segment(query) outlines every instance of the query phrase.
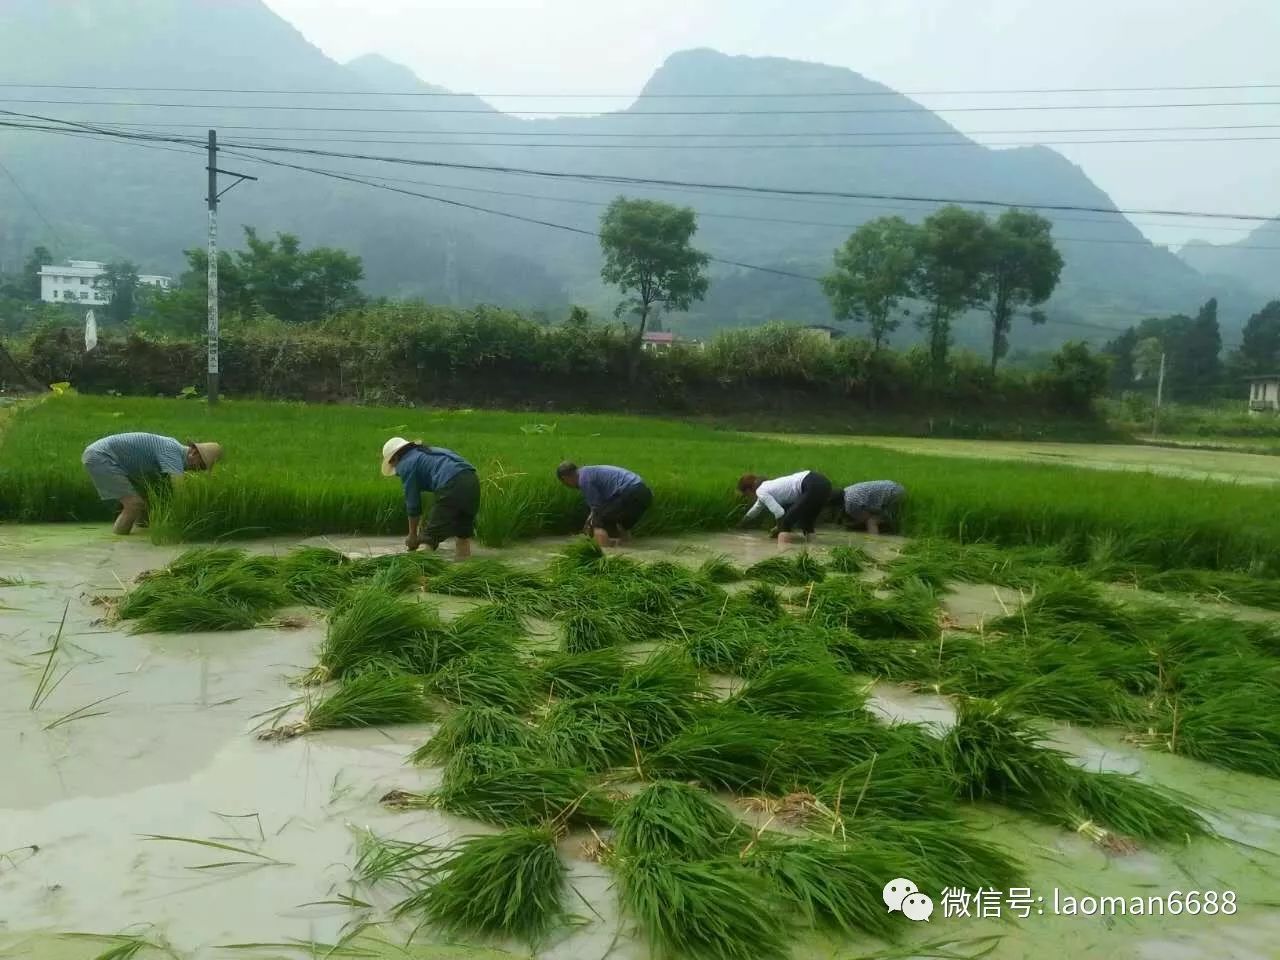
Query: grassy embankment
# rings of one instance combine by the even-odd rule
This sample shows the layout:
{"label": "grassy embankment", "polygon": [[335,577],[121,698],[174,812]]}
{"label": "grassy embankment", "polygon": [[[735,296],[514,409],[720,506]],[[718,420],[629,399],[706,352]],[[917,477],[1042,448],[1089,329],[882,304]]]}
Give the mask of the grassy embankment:
{"label": "grassy embankment", "polygon": [[0,445],[0,519],[26,521],[106,519],[112,510],[99,502],[78,461],[84,445],[108,433],[143,430],[225,443],[229,458],[213,477],[189,477],[153,518],[152,536],[166,541],[330,532],[389,533],[400,529],[402,508],[396,484],[377,475],[377,456],[382,441],[395,433],[458,449],[479,467],[486,488],[478,535],[489,544],[576,528],[584,513],[575,494],[556,485],[552,471],[560,459],[626,465],[641,473],[655,490],[656,502],[642,529],[651,533],[726,528],[739,510],[732,488],[738,475],[749,470],[773,475],[807,467],[823,470],[839,485],[861,479],[896,478],[911,491],[904,532],[1012,545],[1065,543],[1082,553],[1091,537],[1109,538],[1129,558],[1162,566],[1240,568],[1259,563],[1280,570],[1280,521],[1265,490],[1190,479],[926,456],[856,445],[785,443],[670,421],[627,417],[330,407],[231,401],[214,410],[188,401],[67,396],[19,413]]}

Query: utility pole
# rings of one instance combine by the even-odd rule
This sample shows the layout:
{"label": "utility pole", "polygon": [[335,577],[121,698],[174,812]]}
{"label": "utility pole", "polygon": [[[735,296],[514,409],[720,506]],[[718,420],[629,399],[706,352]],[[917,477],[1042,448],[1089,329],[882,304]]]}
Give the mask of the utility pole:
{"label": "utility pole", "polygon": [[[216,405],[219,398],[220,375],[219,354],[219,304],[217,230],[217,211],[219,201],[224,194],[242,182],[249,180],[257,181],[256,177],[219,169],[217,165],[218,144],[216,130],[209,129],[208,134],[208,154],[207,163],[208,185],[207,191],[208,223],[207,309],[208,317],[207,349],[208,353],[207,380],[207,401],[210,406]],[[238,178],[233,183],[222,191],[218,190],[218,173]]]}
{"label": "utility pole", "polygon": [[1162,403],[1163,391],[1166,369],[1166,354],[1163,350],[1161,353],[1155,405],[1153,413],[1153,420],[1152,435],[1153,439],[1157,437],[1159,425],[1159,420]]}

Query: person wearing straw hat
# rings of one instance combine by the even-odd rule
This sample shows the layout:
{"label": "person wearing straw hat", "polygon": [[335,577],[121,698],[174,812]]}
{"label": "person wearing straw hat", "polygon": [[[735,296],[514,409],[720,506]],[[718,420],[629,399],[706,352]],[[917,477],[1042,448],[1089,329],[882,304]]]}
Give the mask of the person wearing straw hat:
{"label": "person wearing straw hat", "polygon": [[773,515],[776,524],[770,535],[776,535],[779,545],[813,536],[817,519],[830,498],[832,484],[823,474],[812,470],[805,470],[793,474],[772,479],[752,474],[743,475],[736,486],[739,494],[745,498],[754,498],[755,502],[741,520],[739,526],[746,526],[765,509]]}
{"label": "person wearing straw hat", "polygon": [[[392,437],[382,447],[382,472],[384,476],[399,476],[403,486],[408,529],[405,545],[410,552],[424,544],[434,551],[444,539],[455,538],[455,559],[464,560],[470,556],[476,516],[480,505],[480,486],[474,466],[448,448],[427,446],[398,437]],[[434,498],[424,531],[421,527],[421,494],[432,493]]]}
{"label": "person wearing straw hat", "polygon": [[113,527],[115,534],[126,535],[147,516],[145,490],[158,482],[181,477],[188,471],[211,470],[223,457],[222,446],[213,442],[181,442],[171,437],[141,432],[109,435],[92,443],[82,453],[82,463],[102,500],[119,501],[121,508]]}

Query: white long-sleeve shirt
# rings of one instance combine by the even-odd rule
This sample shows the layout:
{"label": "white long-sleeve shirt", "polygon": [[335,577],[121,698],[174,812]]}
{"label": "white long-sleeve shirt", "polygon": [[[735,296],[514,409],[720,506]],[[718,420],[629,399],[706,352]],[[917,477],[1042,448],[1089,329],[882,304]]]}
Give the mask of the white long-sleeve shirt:
{"label": "white long-sleeve shirt", "polygon": [[794,474],[764,481],[756,489],[756,502],[745,515],[744,520],[754,518],[763,509],[768,509],[775,518],[781,518],[785,513],[787,508],[800,499],[802,482],[812,471],[806,470]]}

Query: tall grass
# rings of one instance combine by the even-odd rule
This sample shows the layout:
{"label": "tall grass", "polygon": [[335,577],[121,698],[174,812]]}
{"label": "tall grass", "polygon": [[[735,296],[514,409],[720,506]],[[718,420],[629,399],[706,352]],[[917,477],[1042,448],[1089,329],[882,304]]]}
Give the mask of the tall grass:
{"label": "tall grass", "polygon": [[[410,413],[410,431],[461,451],[476,463],[485,482],[478,534],[483,541],[498,544],[540,533],[571,532],[583,521],[580,500],[553,479],[553,464],[586,448],[596,461],[622,463],[639,471],[655,490],[655,502],[639,528],[641,534],[725,528],[737,513],[732,480],[745,469],[774,474],[802,462],[821,463],[828,474],[894,476],[912,492],[911,509],[904,518],[907,533],[1013,546],[1083,543],[1105,534],[1132,545],[1125,559],[1165,568],[1280,569],[1280,518],[1254,489],[1156,475],[925,456],[857,446],[777,442],[657,420],[622,417],[558,416],[556,432],[522,433],[526,415],[482,412],[450,413],[429,410]],[[213,476],[193,476],[154,512],[152,534],[162,540],[335,532],[395,533],[403,518],[398,489],[377,476],[371,451],[407,414],[402,410],[229,401],[214,409],[178,401],[64,395],[18,413],[0,445],[0,518],[15,520],[109,519],[111,506],[99,502],[79,464],[78,453],[93,439],[126,429],[147,429],[178,436],[216,436],[230,451]],[[326,457],[317,460],[315,437],[324,434]]]}

